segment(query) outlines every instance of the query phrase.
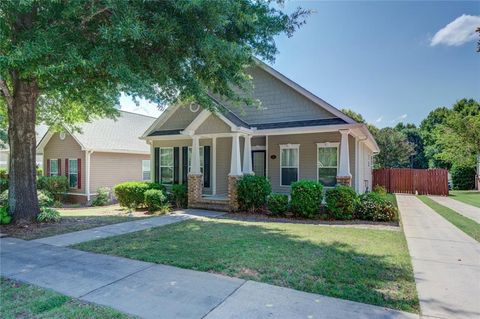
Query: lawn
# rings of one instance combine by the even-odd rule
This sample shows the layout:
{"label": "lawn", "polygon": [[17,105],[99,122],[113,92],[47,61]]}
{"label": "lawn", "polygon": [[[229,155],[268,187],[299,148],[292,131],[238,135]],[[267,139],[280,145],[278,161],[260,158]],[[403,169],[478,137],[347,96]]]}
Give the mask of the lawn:
{"label": "lawn", "polygon": [[480,242],[480,224],[473,220],[464,216],[449,208],[438,203],[424,195],[421,195],[417,197],[435,211],[446,219],[451,223],[471,237]]}
{"label": "lawn", "polygon": [[302,224],[251,222],[210,219],[188,221],[120,236],[78,244],[75,248],[99,253],[112,254],[129,258],[238,277],[335,297],[418,313],[419,307],[409,254],[404,236],[401,231],[378,230]]}
{"label": "lawn", "polygon": [[480,192],[476,191],[465,191],[454,190],[450,191],[450,196],[454,199],[480,208]]}
{"label": "lawn", "polygon": [[0,314],[3,319],[24,318],[53,318],[57,319],[64,318],[96,318],[100,319],[115,318],[121,319],[134,318],[108,308],[87,303],[44,289],[30,285],[24,284],[4,278],[0,278]]}
{"label": "lawn", "polygon": [[142,218],[146,218],[145,212],[134,212],[132,215],[128,214],[117,205],[112,205],[103,207],[91,207],[58,209],[62,217],[61,221],[57,223],[39,223],[28,225],[0,225],[0,232],[5,233],[13,237],[29,240],[56,235],[71,232],[97,227],[106,225],[135,220]]}

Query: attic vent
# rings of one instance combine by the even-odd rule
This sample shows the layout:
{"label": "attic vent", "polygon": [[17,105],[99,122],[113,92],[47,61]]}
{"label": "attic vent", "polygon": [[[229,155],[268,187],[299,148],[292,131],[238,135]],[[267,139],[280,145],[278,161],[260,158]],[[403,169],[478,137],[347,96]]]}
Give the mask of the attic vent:
{"label": "attic vent", "polygon": [[66,136],[65,132],[60,132],[59,136],[61,140],[64,140]]}
{"label": "attic vent", "polygon": [[198,111],[200,107],[198,104],[191,103],[189,109],[190,107],[190,111],[194,113],[198,112]]}

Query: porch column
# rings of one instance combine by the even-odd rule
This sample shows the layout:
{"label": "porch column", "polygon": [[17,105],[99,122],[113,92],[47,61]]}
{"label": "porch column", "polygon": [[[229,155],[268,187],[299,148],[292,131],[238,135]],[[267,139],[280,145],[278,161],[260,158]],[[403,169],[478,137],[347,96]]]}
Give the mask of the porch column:
{"label": "porch column", "polygon": [[348,137],[351,130],[338,130],[341,134],[340,151],[340,159],[338,172],[337,179],[337,183],[349,186],[351,185],[352,176],[350,172],[350,165],[349,146]]}
{"label": "porch column", "polygon": [[243,174],[248,175],[253,174],[252,165],[252,161],[251,140],[251,135],[246,135],[245,137],[243,163]]}
{"label": "porch column", "polygon": [[193,174],[201,174],[200,165],[200,154],[199,137],[197,136],[192,136],[193,141],[192,142],[192,158],[191,169],[190,173]]}
{"label": "porch column", "polygon": [[192,160],[190,173],[188,175],[188,207],[194,207],[197,202],[201,200],[202,196],[203,188],[203,176],[200,169],[200,161],[199,140],[199,136],[192,136]]}
{"label": "porch column", "polygon": [[232,137],[231,163],[230,172],[228,178],[228,193],[229,205],[230,211],[234,212],[238,210],[238,204],[237,181],[242,176],[241,166],[240,145],[239,141],[240,133],[234,133]]}

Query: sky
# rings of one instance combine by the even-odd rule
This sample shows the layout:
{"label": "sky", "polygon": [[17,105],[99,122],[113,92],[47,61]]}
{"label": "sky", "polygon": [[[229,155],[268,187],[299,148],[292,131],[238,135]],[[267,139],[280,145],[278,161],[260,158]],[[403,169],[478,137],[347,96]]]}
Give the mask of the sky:
{"label": "sky", "polygon": [[[314,10],[306,23],[292,37],[278,36],[276,41],[279,52],[272,66],[277,70],[321,98],[338,108],[348,108],[363,115],[368,122],[379,127],[392,126],[399,122],[420,124],[430,111],[440,106],[450,106],[462,98],[473,98],[480,101],[480,53],[476,53],[476,43],[480,38],[474,31],[480,24],[480,2],[440,1],[432,2],[418,1],[414,2],[374,1],[335,2],[315,1],[288,1],[283,10],[288,13],[299,7]],[[127,97],[121,96],[121,109],[156,116],[162,113],[155,106],[143,100],[137,106]]]}

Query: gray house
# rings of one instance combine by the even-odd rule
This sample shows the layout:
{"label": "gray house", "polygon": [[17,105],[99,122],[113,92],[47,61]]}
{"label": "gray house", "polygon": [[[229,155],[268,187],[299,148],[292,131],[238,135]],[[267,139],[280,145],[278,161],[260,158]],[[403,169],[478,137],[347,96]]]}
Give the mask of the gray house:
{"label": "gray house", "polygon": [[188,183],[189,191],[189,206],[194,207],[236,208],[235,180],[243,174],[253,174],[269,177],[274,192],[288,193],[292,182],[302,179],[318,180],[326,187],[332,187],[338,183],[350,185],[360,193],[372,188],[372,156],[380,151],[377,144],[365,125],[357,122],[264,63],[259,61],[249,72],[253,78],[253,97],[261,102],[261,108],[244,107],[239,108],[217,99],[218,112],[213,113],[196,105],[172,105],[147,129],[141,138],[147,141],[151,150],[152,180],[165,184]]}

